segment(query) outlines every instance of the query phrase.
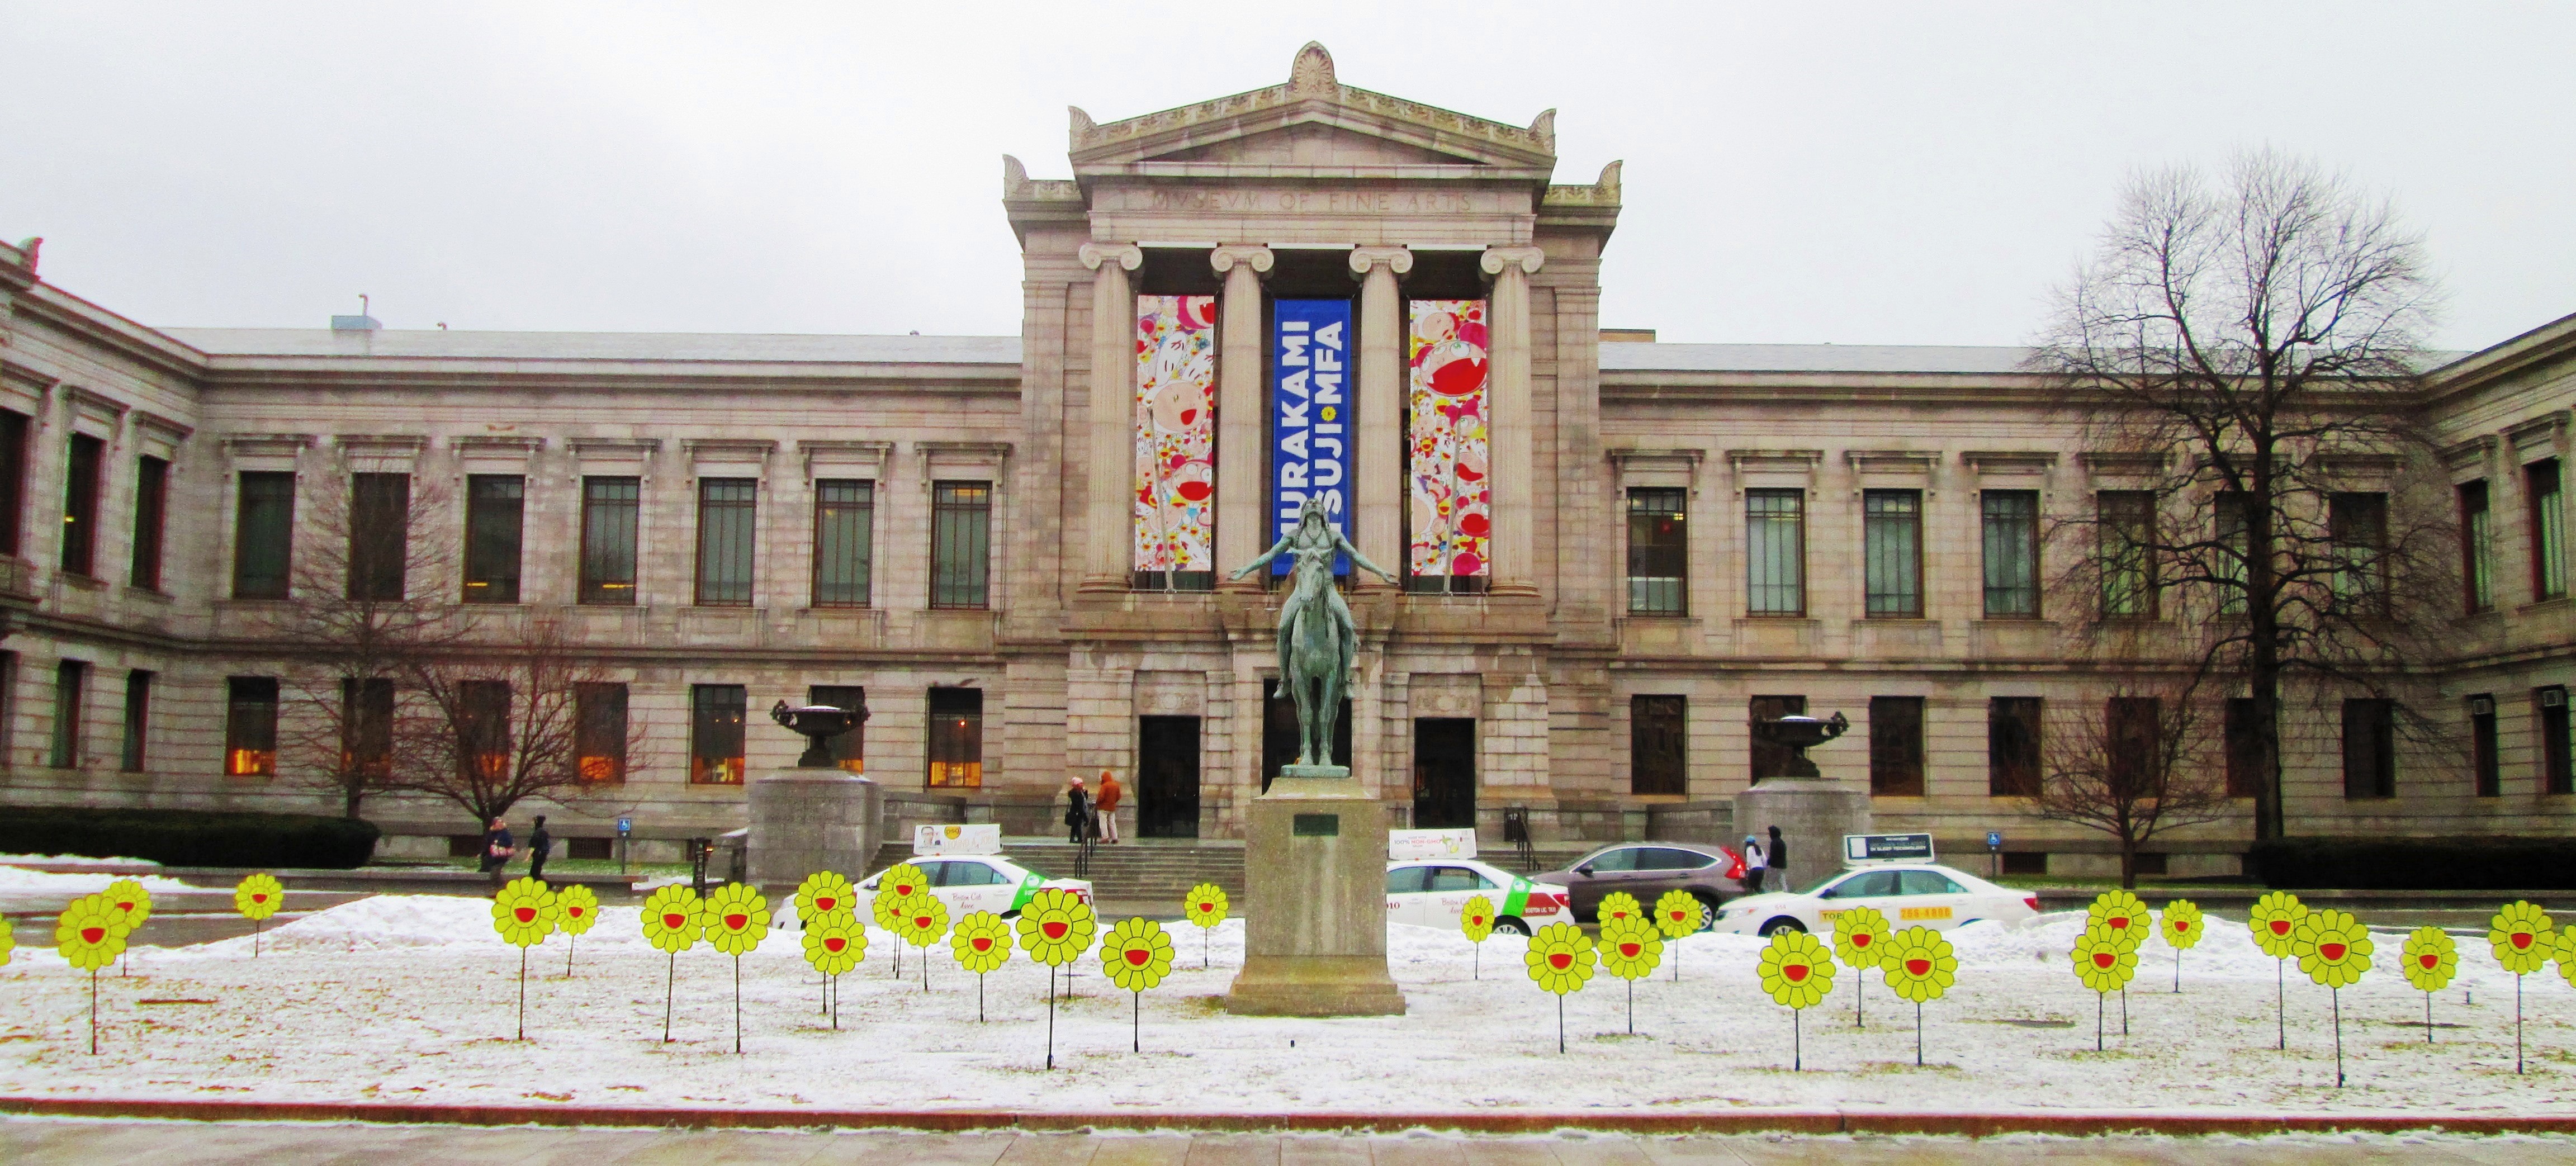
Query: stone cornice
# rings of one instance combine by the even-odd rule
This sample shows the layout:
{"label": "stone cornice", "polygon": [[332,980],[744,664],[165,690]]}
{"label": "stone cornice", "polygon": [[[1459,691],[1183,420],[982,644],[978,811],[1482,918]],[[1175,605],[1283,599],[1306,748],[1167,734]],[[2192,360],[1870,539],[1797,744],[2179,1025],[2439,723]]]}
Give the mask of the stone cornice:
{"label": "stone cornice", "polygon": [[1601,207],[1618,208],[1621,204],[1622,161],[1613,161],[1605,165],[1594,185],[1550,185],[1543,196],[1542,207],[1549,209],[1579,207]]}
{"label": "stone cornice", "polygon": [[1996,450],[1969,450],[1961,452],[1960,459],[1980,475],[2025,474],[2044,474],[2057,465],[2060,456],[2054,451]]}
{"label": "stone cornice", "polygon": [[477,452],[529,455],[544,449],[546,439],[541,436],[511,435],[461,435],[448,438],[447,445],[458,453]]}
{"label": "stone cornice", "polygon": [[139,429],[160,434],[174,445],[185,440],[194,434],[195,428],[151,410],[137,409],[132,417]]}

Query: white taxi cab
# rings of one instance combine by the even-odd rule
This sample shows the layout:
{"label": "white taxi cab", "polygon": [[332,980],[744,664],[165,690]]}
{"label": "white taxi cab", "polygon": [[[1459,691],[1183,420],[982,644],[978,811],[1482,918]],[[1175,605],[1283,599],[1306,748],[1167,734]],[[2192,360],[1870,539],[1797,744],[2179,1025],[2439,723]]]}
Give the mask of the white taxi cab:
{"label": "white taxi cab", "polygon": [[[952,920],[975,911],[989,911],[1006,918],[1015,916],[1041,889],[1069,889],[1087,903],[1092,900],[1092,884],[1087,880],[1050,878],[997,854],[950,855],[917,855],[908,861],[921,870],[931,894],[947,906]],[[885,872],[878,872],[857,884],[862,896],[874,897]]]}
{"label": "white taxi cab", "polygon": [[1390,861],[1387,868],[1387,909],[1389,921],[1454,930],[1459,928],[1467,900],[1480,894],[1495,907],[1495,933],[1525,936],[1550,923],[1574,921],[1567,887],[1534,882],[1472,858],[1444,858]]}
{"label": "white taxi cab", "polygon": [[2002,887],[1953,868],[1927,863],[1875,863],[1845,870],[1803,893],[1763,893],[1730,900],[1722,907],[1712,931],[1768,936],[1780,931],[1830,931],[1833,917],[1845,910],[1864,906],[1878,909],[1893,929],[1920,925],[1943,931],[1978,919],[2017,923],[2039,914],[2037,896]]}

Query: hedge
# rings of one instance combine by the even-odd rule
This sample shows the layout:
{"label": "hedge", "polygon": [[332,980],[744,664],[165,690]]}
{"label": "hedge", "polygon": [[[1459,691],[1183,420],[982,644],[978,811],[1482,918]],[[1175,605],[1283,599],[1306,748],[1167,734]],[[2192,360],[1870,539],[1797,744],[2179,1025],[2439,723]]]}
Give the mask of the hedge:
{"label": "hedge", "polygon": [[0,853],[142,858],[173,866],[348,869],[365,864],[382,831],[369,821],[313,815],[158,809],[111,809],[40,806],[0,806]]}
{"label": "hedge", "polygon": [[2256,843],[2246,857],[2250,872],[2275,889],[2431,890],[2576,890],[2576,839],[2515,837],[2471,838],[2386,839],[2298,838]]}

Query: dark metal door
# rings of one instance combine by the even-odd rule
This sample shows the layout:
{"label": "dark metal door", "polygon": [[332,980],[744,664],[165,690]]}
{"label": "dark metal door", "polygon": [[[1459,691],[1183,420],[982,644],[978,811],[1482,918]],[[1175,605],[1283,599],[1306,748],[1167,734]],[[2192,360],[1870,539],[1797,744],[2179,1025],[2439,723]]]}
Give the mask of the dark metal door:
{"label": "dark metal door", "polygon": [[1475,827],[1476,749],[1476,721],[1471,718],[1417,718],[1415,722],[1413,827],[1423,829]]}
{"label": "dark metal door", "polygon": [[1195,838],[1199,833],[1199,802],[1201,718],[1183,716],[1141,716],[1135,788],[1137,834],[1142,837]]}

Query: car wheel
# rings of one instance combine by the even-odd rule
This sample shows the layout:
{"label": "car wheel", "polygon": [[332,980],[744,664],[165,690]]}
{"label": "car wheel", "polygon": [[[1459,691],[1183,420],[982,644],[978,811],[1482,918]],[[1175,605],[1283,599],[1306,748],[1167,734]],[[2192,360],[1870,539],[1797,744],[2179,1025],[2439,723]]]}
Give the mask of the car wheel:
{"label": "car wheel", "polygon": [[1713,930],[1721,911],[1721,902],[1718,897],[1707,892],[1694,890],[1689,893],[1700,902],[1703,915],[1701,931]]}
{"label": "car wheel", "polygon": [[1517,917],[1505,917],[1497,920],[1493,929],[1494,933],[1527,938],[1531,933],[1527,924]]}
{"label": "car wheel", "polygon": [[1797,919],[1782,917],[1766,922],[1759,931],[1759,935],[1766,938],[1782,933],[1803,933],[1806,929]]}

